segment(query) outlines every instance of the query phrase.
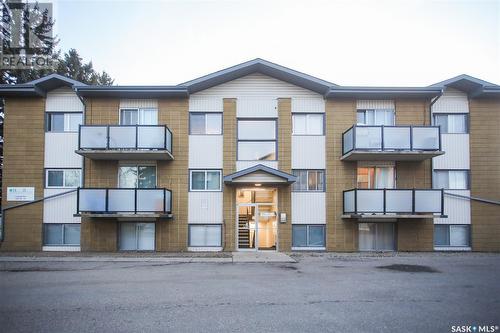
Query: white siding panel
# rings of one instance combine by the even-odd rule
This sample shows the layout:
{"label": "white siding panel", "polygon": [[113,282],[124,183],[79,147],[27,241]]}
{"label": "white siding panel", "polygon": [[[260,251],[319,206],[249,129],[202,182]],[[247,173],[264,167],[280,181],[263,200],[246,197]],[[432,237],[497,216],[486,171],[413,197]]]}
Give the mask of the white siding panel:
{"label": "white siding panel", "polygon": [[223,192],[189,192],[188,197],[188,223],[196,223],[219,224],[223,222]]}
{"label": "white siding panel", "polygon": [[269,97],[275,98],[286,97],[294,98],[296,97],[309,98],[322,97],[321,95],[314,92],[294,85],[265,75],[258,73],[254,73],[219,85],[199,92],[192,95],[193,96],[217,96],[221,98],[238,98],[251,96],[264,98]]}
{"label": "white siding panel", "polygon": [[277,98],[261,97],[242,97],[237,100],[237,117],[244,118],[244,117],[251,118],[278,118],[277,102]]}
{"label": "white siding panel", "polygon": [[292,169],[325,169],[325,136],[292,136]]}
{"label": "white siding panel", "polygon": [[469,113],[469,104],[467,94],[460,91],[449,88],[447,88],[443,95],[433,104],[432,109],[433,113]]}
{"label": "white siding panel", "polygon": [[189,111],[194,112],[223,112],[223,99],[219,97],[203,96],[191,95],[189,101]]}
{"label": "white siding panel", "polygon": [[[471,224],[471,216],[470,201],[469,199],[453,197],[445,194],[444,209],[445,207],[445,215],[448,215],[448,218],[439,218],[434,220],[436,224]],[[470,196],[470,190],[445,190],[445,192],[466,196]]]}
{"label": "white siding panel", "polygon": [[358,100],[357,103],[357,109],[395,109],[394,102],[393,100]]}
{"label": "white siding panel", "polygon": [[52,167],[57,168],[82,168],[83,157],[75,153],[78,147],[78,133],[45,133],[45,141],[44,164],[46,168]]}
{"label": "white siding panel", "polygon": [[292,205],[291,209],[292,219],[292,224],[326,224],[326,197],[324,192],[320,192],[316,193],[312,192],[292,192]]}
{"label": "white siding panel", "polygon": [[218,168],[222,169],[223,165],[223,135],[189,135],[189,168]]}
{"label": "white siding panel", "polygon": [[445,152],[445,154],[437,157],[433,159],[433,169],[469,169],[470,167],[469,138],[469,134],[441,134],[442,142],[442,147]]}
{"label": "white siding panel", "polygon": [[246,169],[251,167],[257,165],[261,164],[269,167],[274,169],[278,169],[278,162],[276,161],[236,161],[236,170],[238,171]]}
{"label": "white siding panel", "polygon": [[[80,223],[81,219],[80,217],[76,217],[72,216],[77,212],[77,192],[74,192],[50,199],[44,200],[43,215],[43,223]],[[68,191],[72,189],[44,189],[44,195],[45,197]]]}
{"label": "white siding panel", "polygon": [[158,103],[156,99],[121,99],[120,102],[120,108],[158,108]]}
{"label": "white siding panel", "polygon": [[317,97],[315,98],[292,98],[292,104],[291,110],[293,114],[293,112],[306,113],[325,113],[325,100],[321,97]]}
{"label": "white siding panel", "polygon": [[47,93],[46,102],[46,112],[84,112],[84,105],[77,96],[71,89],[67,88],[60,88]]}

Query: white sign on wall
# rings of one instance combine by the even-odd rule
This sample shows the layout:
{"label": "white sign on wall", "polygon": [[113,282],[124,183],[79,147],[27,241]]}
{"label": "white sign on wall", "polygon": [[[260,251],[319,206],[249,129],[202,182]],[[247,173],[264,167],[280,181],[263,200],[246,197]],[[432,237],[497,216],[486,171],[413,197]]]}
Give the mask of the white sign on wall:
{"label": "white sign on wall", "polygon": [[35,194],[34,196],[35,191],[34,187],[7,187],[7,201],[33,201]]}

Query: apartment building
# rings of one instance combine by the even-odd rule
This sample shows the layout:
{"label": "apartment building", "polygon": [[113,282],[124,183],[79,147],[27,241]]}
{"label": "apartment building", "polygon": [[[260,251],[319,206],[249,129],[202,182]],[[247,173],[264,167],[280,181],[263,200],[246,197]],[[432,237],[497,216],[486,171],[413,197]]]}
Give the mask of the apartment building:
{"label": "apartment building", "polygon": [[464,75],[425,87],[350,87],[342,86],[260,59],[256,59],[174,86],[90,86],[59,75],[51,75],[25,84],[0,86],[5,112],[4,145],[2,251],[293,251],[310,250],[323,251],[500,251],[500,86]]}

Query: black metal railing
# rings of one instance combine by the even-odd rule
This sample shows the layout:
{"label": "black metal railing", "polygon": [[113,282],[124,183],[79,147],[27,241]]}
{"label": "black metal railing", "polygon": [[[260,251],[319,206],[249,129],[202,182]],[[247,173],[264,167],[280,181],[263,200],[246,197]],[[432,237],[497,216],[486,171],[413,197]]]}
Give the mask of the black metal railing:
{"label": "black metal railing", "polygon": [[172,133],[166,125],[79,125],[79,135],[78,144],[79,150],[165,150],[172,154]]}
{"label": "black metal railing", "polygon": [[441,135],[439,126],[388,126],[382,125],[374,126],[354,125],[342,133],[342,139],[343,155],[355,150],[370,151],[441,151]]}
{"label": "black metal railing", "polygon": [[78,188],[77,195],[77,213],[98,213],[103,214],[126,213],[153,213],[170,214],[172,211],[172,194],[171,190],[163,188]]}
{"label": "black metal railing", "polygon": [[444,216],[444,189],[352,189],[343,191],[343,210],[344,214],[409,214],[413,215],[417,214],[426,213],[439,214]]}

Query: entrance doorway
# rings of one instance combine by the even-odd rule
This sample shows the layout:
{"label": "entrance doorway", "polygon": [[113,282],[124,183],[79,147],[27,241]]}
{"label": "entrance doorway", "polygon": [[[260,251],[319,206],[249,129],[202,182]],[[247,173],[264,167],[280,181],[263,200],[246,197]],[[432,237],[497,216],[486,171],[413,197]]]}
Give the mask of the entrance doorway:
{"label": "entrance doorway", "polygon": [[359,235],[359,251],[392,251],[396,250],[395,239],[395,223],[382,223],[378,222],[376,223],[359,223],[358,227]]}
{"label": "entrance doorway", "polygon": [[262,188],[256,187],[254,188],[246,188],[237,190],[237,196],[236,200],[237,204],[237,246],[238,250],[276,250],[277,240],[277,190],[274,188]]}

